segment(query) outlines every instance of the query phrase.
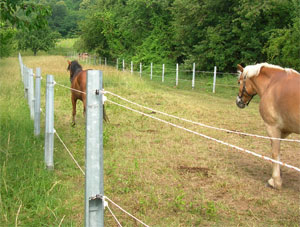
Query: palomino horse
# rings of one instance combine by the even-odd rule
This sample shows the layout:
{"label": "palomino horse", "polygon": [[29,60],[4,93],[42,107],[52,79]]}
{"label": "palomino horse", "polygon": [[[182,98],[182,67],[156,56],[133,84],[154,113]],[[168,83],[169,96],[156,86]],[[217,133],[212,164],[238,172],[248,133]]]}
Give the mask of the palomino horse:
{"label": "palomino horse", "polygon": [[[86,106],[86,80],[87,70],[82,70],[82,68],[80,64],[76,61],[71,61],[73,62],[68,61],[68,66],[67,70],[71,71],[70,72],[71,90],[72,88],[71,92],[71,98],[73,109],[72,115],[73,117],[72,124],[74,127],[75,123],[76,109],[76,104],[78,99],[82,101],[83,103],[84,111],[83,111],[85,116]],[[103,107],[103,119],[108,122],[108,118],[105,111],[104,106]]]}
{"label": "palomino horse", "polygon": [[[284,138],[293,133],[300,134],[300,74],[294,70],[281,68],[281,67],[265,63],[262,64],[250,65],[244,68],[238,64],[238,70],[241,72],[238,80],[239,84],[239,93],[236,99],[236,103],[239,108],[243,108],[250,103],[251,100],[257,93],[260,97],[259,111],[265,123],[269,137]],[[272,177],[268,180],[268,184],[273,188],[280,189],[282,184],[279,164],[273,163],[273,168]],[[272,152],[272,156],[274,160],[280,160],[280,140],[275,140],[271,140]]]}

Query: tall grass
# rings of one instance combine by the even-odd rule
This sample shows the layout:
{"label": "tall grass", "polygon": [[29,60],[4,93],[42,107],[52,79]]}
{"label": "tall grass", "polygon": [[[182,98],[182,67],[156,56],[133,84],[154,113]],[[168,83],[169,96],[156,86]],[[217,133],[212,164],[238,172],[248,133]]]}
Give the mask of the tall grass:
{"label": "tall grass", "polygon": [[[162,123],[110,104],[105,104],[111,123],[105,123],[104,166],[104,181],[105,195],[151,226],[297,226],[299,219],[299,174],[283,167],[284,187],[281,192],[266,188],[265,183],[271,172],[271,165],[263,161]],[[83,226],[84,178],[59,141],[55,138],[55,171],[49,172],[43,168],[43,136],[34,139],[32,122],[24,98],[16,57],[4,60],[0,60],[2,74],[0,74],[1,148],[0,154],[1,178],[0,222],[8,226],[15,225],[16,221],[21,226],[57,226],[61,223],[65,226]],[[265,135],[265,128],[258,112],[258,99],[245,110],[239,110],[235,105],[235,97],[237,90],[224,88],[218,89],[216,94],[197,85],[193,91],[188,84],[186,88],[174,88],[174,84],[152,80],[145,76],[117,71],[111,67],[84,65],[84,68],[95,68],[104,70],[104,85],[105,89],[144,105],[172,114],[218,127]],[[82,113],[82,104],[78,103],[76,127],[71,127],[72,111],[69,90],[55,85],[55,128],[82,167],[84,167],[85,120]],[[270,145],[268,141],[229,134],[198,127],[162,116],[155,112],[145,111],[147,113],[185,127],[257,152],[269,156]],[[31,68],[41,67],[44,79],[46,74],[53,74],[56,82],[68,86],[70,85],[66,58],[59,56],[28,57],[23,58],[24,63]],[[283,161],[299,166],[300,160],[296,151],[300,146],[285,142],[282,147],[284,151]],[[138,226],[133,220],[109,204],[123,226]],[[117,226],[109,212],[105,211],[105,226]],[[225,78],[219,78],[220,83],[236,84],[235,78]],[[42,81],[42,108],[44,108],[45,79]],[[134,107],[108,95],[109,99]]]}

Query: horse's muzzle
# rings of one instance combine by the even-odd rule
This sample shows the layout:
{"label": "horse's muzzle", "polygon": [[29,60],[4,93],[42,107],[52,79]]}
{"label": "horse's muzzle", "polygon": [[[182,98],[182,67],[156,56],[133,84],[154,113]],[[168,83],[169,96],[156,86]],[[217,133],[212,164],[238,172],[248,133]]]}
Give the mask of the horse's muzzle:
{"label": "horse's muzzle", "polygon": [[246,105],[239,96],[237,96],[236,101],[236,105],[240,108],[245,108]]}

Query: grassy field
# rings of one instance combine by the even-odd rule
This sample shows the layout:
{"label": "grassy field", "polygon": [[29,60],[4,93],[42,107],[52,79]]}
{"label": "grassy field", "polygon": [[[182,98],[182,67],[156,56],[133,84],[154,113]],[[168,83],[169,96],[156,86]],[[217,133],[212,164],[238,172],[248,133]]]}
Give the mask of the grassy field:
{"label": "grassy field", "polygon": [[[109,198],[146,223],[151,226],[299,226],[299,200],[300,184],[299,173],[282,166],[283,189],[279,191],[264,186],[271,175],[271,163],[258,159],[225,146],[108,103],[106,107],[110,122],[104,124],[104,181],[105,193]],[[33,136],[33,123],[30,119],[29,110],[25,101],[17,58],[0,59],[1,74],[0,79],[0,164],[1,170],[0,187],[0,222],[4,226],[83,226],[84,218],[84,178],[61,144],[55,137],[54,160],[55,169],[51,172],[44,169],[43,158],[43,135],[37,138]],[[258,112],[258,98],[252,101],[249,107],[243,110],[237,108],[234,101],[238,88],[222,86],[216,88],[216,95],[211,92],[211,77],[203,77],[194,90],[190,89],[190,81],[181,81],[179,88],[174,88],[174,81],[162,83],[157,80],[150,81],[149,77],[117,71],[111,67],[84,65],[84,68],[102,69],[104,73],[104,85],[105,89],[138,103],[167,113],[213,126],[262,135],[266,135],[265,128]],[[76,127],[71,127],[72,109],[69,90],[55,85],[55,128],[83,169],[85,160],[85,122],[82,112],[82,104],[78,103]],[[270,141],[220,132],[175,120],[149,111],[144,112],[173,123],[270,157]],[[42,109],[44,109],[46,74],[53,74],[56,82],[66,86],[70,86],[66,57],[58,56],[24,56],[23,63],[32,68],[41,67],[43,76],[42,85]],[[287,142],[282,144],[282,161],[300,167],[299,145]],[[141,226],[128,216],[109,204],[123,226]],[[236,85],[236,78],[232,77],[217,78],[219,84]],[[110,214],[105,210],[105,226],[118,226]],[[136,108],[108,94],[108,99]],[[290,138],[300,138],[293,134]]]}

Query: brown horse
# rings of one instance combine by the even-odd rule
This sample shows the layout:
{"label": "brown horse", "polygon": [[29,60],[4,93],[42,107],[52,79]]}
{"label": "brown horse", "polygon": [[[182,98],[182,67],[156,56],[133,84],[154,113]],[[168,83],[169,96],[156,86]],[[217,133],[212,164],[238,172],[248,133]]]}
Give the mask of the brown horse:
{"label": "brown horse", "polygon": [[[300,134],[300,74],[294,70],[281,68],[281,67],[265,63],[262,64],[250,65],[244,68],[239,65],[237,66],[240,73],[238,81],[239,85],[239,93],[236,99],[236,103],[239,108],[243,108],[250,103],[251,100],[257,93],[260,98],[259,111],[265,123],[269,137],[284,138],[293,133]],[[269,186],[277,189],[281,189],[282,182],[279,164],[273,162],[273,169],[272,176],[268,181]],[[271,140],[272,154],[273,159],[280,161],[280,140],[275,140]]]}
{"label": "brown horse", "polygon": [[[87,70],[82,70],[82,66],[76,61],[72,61],[72,62],[68,61],[68,66],[67,70],[71,71],[70,72],[71,89],[71,99],[73,108],[72,117],[73,115],[72,123],[73,127],[75,124],[76,108],[76,104],[78,99],[82,101],[83,103],[84,110],[83,112],[85,116],[86,108],[86,80]],[[105,111],[104,106],[103,107],[103,119],[108,122],[108,118]]]}

